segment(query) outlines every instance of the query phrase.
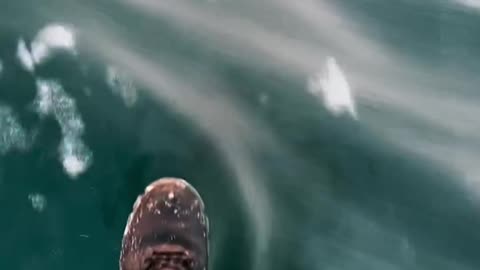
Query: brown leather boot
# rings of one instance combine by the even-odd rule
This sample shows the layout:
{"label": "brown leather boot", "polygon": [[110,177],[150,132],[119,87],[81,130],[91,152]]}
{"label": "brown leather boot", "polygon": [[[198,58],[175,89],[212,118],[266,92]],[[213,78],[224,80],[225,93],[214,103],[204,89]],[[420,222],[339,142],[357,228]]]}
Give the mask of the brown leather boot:
{"label": "brown leather boot", "polygon": [[209,230],[208,219],[204,211],[204,204],[198,192],[188,183],[184,180],[175,178],[163,178],[154,182],[147,187],[144,194],[138,197],[133,207],[133,212],[129,215],[122,242],[122,248],[120,258],[120,270],[206,270],[208,266],[208,228]]}

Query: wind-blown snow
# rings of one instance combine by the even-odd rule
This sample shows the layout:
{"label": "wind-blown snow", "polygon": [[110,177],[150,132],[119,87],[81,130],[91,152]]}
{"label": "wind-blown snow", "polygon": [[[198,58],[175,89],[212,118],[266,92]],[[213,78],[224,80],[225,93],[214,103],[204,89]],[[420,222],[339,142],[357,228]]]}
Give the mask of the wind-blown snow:
{"label": "wind-blown snow", "polygon": [[66,172],[73,178],[75,178],[81,174],[87,169],[91,162],[92,156],[91,152],[81,139],[75,136],[67,136],[63,138],[60,146],[60,150],[59,150],[63,166]]}
{"label": "wind-blown snow", "polygon": [[51,56],[52,52],[56,49],[60,49],[70,51],[75,53],[75,37],[72,30],[68,27],[56,24],[52,24],[46,26],[38,32],[35,38],[32,42],[31,47],[32,53],[32,57],[35,63],[38,64],[42,62]]}
{"label": "wind-blown snow", "polygon": [[11,108],[0,104],[0,154],[4,154],[11,150],[16,149],[24,149],[27,145],[27,137],[25,129],[21,126]]}
{"label": "wind-blown snow", "polygon": [[60,143],[59,150],[60,158],[65,171],[70,177],[75,178],[84,172],[88,168],[91,163],[92,157],[92,151],[85,145],[81,139],[84,129],[84,124],[76,107],[75,101],[67,94],[59,83],[53,80],[47,80],[39,79],[37,82],[37,95],[34,102],[37,112],[43,117],[51,115],[56,119],[60,126],[63,136],[62,142]]}
{"label": "wind-blown snow", "polygon": [[56,24],[50,24],[41,29],[34,38],[30,45],[31,50],[28,49],[27,45],[23,39],[19,39],[17,47],[17,57],[24,68],[32,73],[36,65],[40,64],[50,57],[56,50],[65,50],[75,54],[75,37],[72,30],[68,27]]}
{"label": "wind-blown snow", "polygon": [[326,62],[325,70],[322,74],[318,74],[309,81],[309,91],[313,94],[322,97],[325,106],[329,111],[335,115],[340,115],[346,113],[355,118],[357,118],[357,113],[355,108],[354,97],[353,99],[351,88],[344,74],[333,57],[329,57]]}
{"label": "wind-blown snow", "polygon": [[20,62],[20,63],[25,69],[26,70],[31,72],[34,71],[34,65],[35,65],[31,54],[27,47],[26,42],[22,39],[21,38],[18,42],[17,49],[17,54],[16,52],[17,57]]}
{"label": "wind-blown snow", "polygon": [[480,0],[456,0],[457,3],[464,5],[468,7],[480,9]]}
{"label": "wind-blown snow", "polygon": [[28,195],[28,198],[32,205],[33,209],[39,212],[42,212],[45,208],[47,204],[47,201],[44,195],[37,193],[32,193]]}
{"label": "wind-blown snow", "polygon": [[113,66],[108,66],[106,74],[107,78],[106,79],[108,84],[112,90],[113,93],[121,97],[124,102],[126,106],[130,107],[134,105],[137,99],[137,90],[134,85],[133,80],[131,79],[122,71]]}

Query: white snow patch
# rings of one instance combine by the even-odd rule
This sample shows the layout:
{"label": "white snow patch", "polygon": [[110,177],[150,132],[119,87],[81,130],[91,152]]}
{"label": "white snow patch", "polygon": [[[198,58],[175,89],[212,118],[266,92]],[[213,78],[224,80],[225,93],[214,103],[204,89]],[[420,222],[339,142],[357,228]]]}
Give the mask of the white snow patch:
{"label": "white snow patch", "polygon": [[47,201],[44,195],[37,193],[33,193],[28,195],[28,199],[29,199],[32,205],[33,209],[39,212],[42,212],[45,208],[47,204]]}
{"label": "white snow patch", "polygon": [[55,50],[66,50],[76,54],[75,47],[75,37],[72,30],[68,27],[57,24],[50,24],[40,30],[31,43],[31,52],[28,48],[24,40],[20,39],[17,46],[17,57],[24,68],[33,73],[36,64],[39,64],[52,55]]}
{"label": "white snow patch", "polygon": [[91,150],[85,145],[81,139],[84,129],[84,124],[76,107],[75,101],[67,94],[59,83],[53,80],[47,80],[39,79],[37,82],[37,95],[34,101],[34,104],[38,113],[43,116],[51,115],[56,119],[60,126],[63,136],[62,142],[60,143],[59,150],[60,159],[66,173],[72,178],[76,178],[85,171],[90,166],[93,156]]}
{"label": "white snow patch", "polygon": [[63,165],[68,173],[73,176],[77,176],[80,173],[85,170],[85,164],[86,163],[81,160],[77,156],[69,154],[66,154],[63,159]]}
{"label": "white snow patch", "polygon": [[114,94],[120,96],[124,102],[126,106],[130,107],[134,105],[138,98],[137,91],[132,79],[126,74],[124,72],[113,66],[108,66],[106,74],[107,78],[106,79],[108,84],[112,90]]}
{"label": "white snow patch", "polygon": [[4,154],[13,149],[22,149],[26,148],[27,144],[27,137],[26,132],[22,126],[19,123],[11,108],[9,107],[0,105],[0,154]]}
{"label": "white snow patch", "polygon": [[50,24],[41,29],[37,34],[31,45],[32,53],[32,57],[35,63],[39,64],[50,56],[54,50],[60,49],[70,51],[75,54],[75,37],[73,31],[68,27],[62,25],[56,24]]}
{"label": "white snow patch", "polygon": [[82,140],[74,136],[70,137],[68,136],[64,137],[61,143],[59,151],[60,151],[60,157],[65,171],[70,177],[74,179],[84,172],[90,165],[92,158],[92,154],[90,150],[86,147]]}
{"label": "white snow patch", "polygon": [[354,100],[350,86],[344,74],[333,57],[329,57],[327,60],[324,72],[318,74],[309,80],[308,89],[312,94],[322,97],[325,107],[333,114],[337,116],[346,113],[356,119],[357,119],[357,114]]}
{"label": "white snow patch", "polygon": [[26,44],[24,40],[20,39],[18,42],[17,47],[17,57],[24,68],[28,71],[33,72],[34,70],[34,61],[30,52],[28,49]]}

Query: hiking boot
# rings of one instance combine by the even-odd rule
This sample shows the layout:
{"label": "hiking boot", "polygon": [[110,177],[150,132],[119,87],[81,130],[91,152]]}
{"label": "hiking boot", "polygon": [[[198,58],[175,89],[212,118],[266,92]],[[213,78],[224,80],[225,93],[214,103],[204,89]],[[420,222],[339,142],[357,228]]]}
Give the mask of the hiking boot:
{"label": "hiking boot", "polygon": [[120,270],[206,270],[208,266],[208,232],[209,228],[208,219],[204,211],[204,204],[198,192],[188,183],[184,180],[175,178],[162,178],[152,183],[145,188],[145,193],[137,198],[127,222],[122,242],[122,247],[120,257]]}

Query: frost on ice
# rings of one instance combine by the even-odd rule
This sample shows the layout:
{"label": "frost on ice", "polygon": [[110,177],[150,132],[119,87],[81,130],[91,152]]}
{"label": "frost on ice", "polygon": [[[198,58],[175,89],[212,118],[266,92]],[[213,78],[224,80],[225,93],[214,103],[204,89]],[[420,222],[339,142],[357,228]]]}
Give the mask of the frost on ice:
{"label": "frost on ice", "polygon": [[311,93],[322,98],[325,107],[333,114],[337,116],[346,113],[356,119],[357,115],[355,104],[350,86],[344,74],[338,65],[335,59],[331,57],[329,57],[326,62],[324,72],[318,74],[309,80],[308,89]]}
{"label": "frost on ice", "polygon": [[134,105],[137,99],[137,90],[134,85],[133,80],[126,74],[122,71],[112,66],[108,66],[106,74],[107,78],[106,79],[108,84],[112,90],[114,94],[120,96],[124,102],[126,106],[130,107]]}
{"label": "frost on ice", "polygon": [[20,125],[18,121],[11,108],[6,106],[0,105],[0,154],[4,154],[11,150],[16,149],[25,149],[27,145],[27,137],[25,129]]}
{"label": "frost on ice", "polygon": [[84,131],[84,124],[76,107],[75,101],[67,94],[59,83],[53,80],[47,80],[39,79],[37,82],[37,95],[34,101],[35,108],[40,115],[44,117],[50,115],[56,119],[60,126],[63,137],[59,147],[59,153],[60,159],[65,171],[70,177],[75,178],[84,172],[90,166],[93,155],[91,151],[83,142],[81,138]]}

